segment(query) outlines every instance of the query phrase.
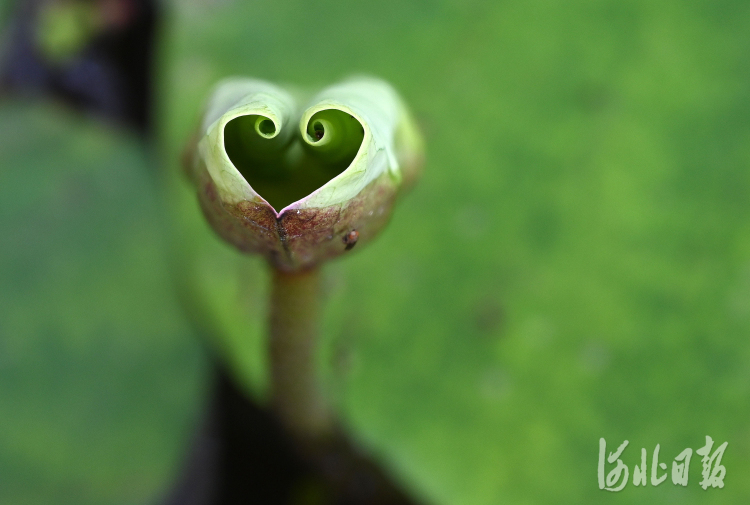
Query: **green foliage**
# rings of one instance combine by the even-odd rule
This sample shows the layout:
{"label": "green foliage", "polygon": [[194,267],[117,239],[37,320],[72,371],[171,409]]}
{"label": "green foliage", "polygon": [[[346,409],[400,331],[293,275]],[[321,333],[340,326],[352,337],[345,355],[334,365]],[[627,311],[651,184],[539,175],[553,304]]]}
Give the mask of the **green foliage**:
{"label": "green foliage", "polygon": [[[390,227],[373,246],[329,267],[330,300],[324,329],[328,344],[322,363],[339,407],[352,429],[422,494],[441,504],[550,503],[667,503],[743,503],[750,486],[741,476],[748,471],[747,396],[749,392],[750,266],[749,136],[750,74],[744,60],[750,46],[748,6],[742,2],[506,2],[342,4],[324,1],[306,6],[232,3],[220,6],[179,5],[167,41],[165,137],[173,157],[198,118],[198,105],[216,79],[235,73],[316,86],[351,73],[367,72],[391,81],[420,119],[427,138],[428,160],[423,180],[395,213]],[[630,467],[639,461],[640,449],[661,443],[663,458],[672,458],[685,447],[700,448],[706,434],[728,443],[726,489],[702,491],[699,462],[693,461],[689,487],[627,488],[617,496],[597,490],[596,471],[599,436],[614,444],[630,439],[624,460]],[[256,388],[262,390],[263,303],[238,317],[225,306],[233,302],[239,315],[246,300],[261,299],[267,286],[260,270],[241,282],[222,270],[225,288],[212,276],[210,297],[222,293],[220,332],[228,357]],[[204,258],[201,272],[221,270]],[[210,277],[200,273],[196,286]]]}
{"label": "green foliage", "polygon": [[[421,494],[440,504],[483,505],[502,503],[744,503],[750,494],[749,463],[750,327],[750,66],[750,5],[745,1],[510,2],[417,2],[343,3],[324,0],[302,6],[276,2],[174,2],[162,55],[162,127],[175,233],[172,256],[183,293],[254,394],[263,396],[266,275],[259,260],[241,257],[214,237],[197,210],[194,194],[177,175],[179,152],[198,122],[203,101],[213,83],[230,74],[320,86],[355,72],[371,73],[393,83],[426,132],[428,161],[422,182],[399,206],[389,227],[376,242],[327,268],[326,349],[320,360],[338,409],[355,434]],[[175,315],[155,320],[158,290],[130,288],[144,297],[112,305],[96,292],[119,293],[112,282],[162,285],[164,270],[142,250],[159,239],[146,209],[131,204],[142,221],[113,238],[111,227],[77,229],[66,247],[47,248],[38,260],[75,280],[98,261],[84,288],[49,294],[45,312],[24,293],[45,292],[44,269],[19,268],[39,247],[3,247],[2,317],[3,353],[20,364],[0,367],[0,493],[21,493],[12,503],[45,503],[47,489],[89,493],[74,503],[131,503],[165,482],[177,449],[177,432],[192,412],[196,383],[184,384],[197,365],[193,348],[176,340],[186,331]],[[628,488],[616,495],[597,490],[596,474],[599,436],[612,445],[631,440],[623,460],[633,469],[641,448],[660,444],[667,463],[685,447],[700,448],[707,434],[727,446],[725,489],[699,489],[700,463],[694,456],[688,487]],[[20,120],[5,111],[2,141],[2,229],[39,231],[23,192],[31,187],[22,174],[38,166],[16,132]],[[98,326],[83,310],[100,302],[124,330],[102,350],[94,345]],[[46,318],[83,328],[44,340],[20,323]],[[114,406],[99,417],[88,415],[82,390],[112,395]],[[89,372],[55,384],[60,363],[89,370],[103,382],[90,383]],[[123,215],[102,195],[95,220]],[[59,131],[58,149],[66,150],[65,124],[46,126]],[[171,338],[150,338],[156,320]],[[131,203],[149,200],[132,182]],[[51,340],[66,342],[66,353],[51,347]]]}
{"label": "green foliage", "polygon": [[0,249],[0,503],[97,505],[120,503],[143,503],[152,498],[173,475],[184,450],[183,443],[193,423],[202,386],[203,369],[192,331],[176,303],[166,259],[163,220],[146,157],[137,142],[88,123],[55,108],[5,103],[0,108],[0,229],[3,245]]}

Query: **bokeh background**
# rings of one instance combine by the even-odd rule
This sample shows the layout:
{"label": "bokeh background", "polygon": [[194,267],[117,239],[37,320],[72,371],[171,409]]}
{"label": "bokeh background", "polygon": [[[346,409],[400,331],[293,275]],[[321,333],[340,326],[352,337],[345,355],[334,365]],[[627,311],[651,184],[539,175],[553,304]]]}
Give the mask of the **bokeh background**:
{"label": "bokeh background", "polygon": [[[423,180],[396,210],[390,227],[374,244],[326,267],[326,307],[320,367],[337,411],[355,435],[416,495],[435,505],[574,503],[747,504],[750,492],[750,4],[744,0],[500,1],[261,2],[177,0],[160,3],[151,51],[153,63],[151,117],[137,116],[126,101],[109,111],[80,100],[76,111],[30,77],[5,87],[0,112],[0,504],[155,504],[173,482],[206,398],[208,370],[203,341],[220,351],[250,393],[262,401],[266,382],[263,350],[266,274],[260,260],[240,257],[212,236],[178,170],[180,152],[196,124],[207,92],[218,79],[238,73],[315,89],[357,72],[390,80],[410,105],[426,136],[428,159]],[[703,447],[706,434],[727,445],[725,488],[701,490],[700,460],[694,455],[686,489],[666,483],[607,494],[597,485],[598,441],[603,436],[612,447],[629,440],[623,459],[632,472],[642,449],[661,444],[661,459],[669,464],[682,449]],[[82,84],[63,72],[95,36],[58,12],[31,34],[28,50],[69,87],[118,77],[84,65]],[[19,3],[0,2],[6,71],[18,29]]]}

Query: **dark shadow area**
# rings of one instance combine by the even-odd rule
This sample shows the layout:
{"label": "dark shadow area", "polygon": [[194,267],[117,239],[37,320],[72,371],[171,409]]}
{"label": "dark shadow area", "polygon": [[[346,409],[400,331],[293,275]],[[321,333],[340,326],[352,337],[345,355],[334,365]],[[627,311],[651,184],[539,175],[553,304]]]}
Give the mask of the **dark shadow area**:
{"label": "dark shadow area", "polygon": [[[0,65],[0,90],[23,96],[51,96],[101,120],[118,123],[134,129],[146,139],[153,133],[153,72],[154,38],[157,32],[160,16],[157,2],[146,0],[116,0],[92,2],[61,2],[38,0],[19,1],[11,12],[10,21],[5,28],[7,35]],[[82,23],[75,29],[69,27],[71,18],[91,17],[91,28]],[[59,36],[44,39],[40,27],[42,23]]]}
{"label": "dark shadow area", "polygon": [[215,384],[206,418],[197,433],[190,453],[180,478],[164,505],[233,505],[237,504],[300,505],[306,504],[347,505],[417,505],[402,490],[390,481],[380,468],[376,465],[341,433],[329,443],[315,447],[301,447],[289,438],[275,418],[245,395],[222,366],[215,365]]}

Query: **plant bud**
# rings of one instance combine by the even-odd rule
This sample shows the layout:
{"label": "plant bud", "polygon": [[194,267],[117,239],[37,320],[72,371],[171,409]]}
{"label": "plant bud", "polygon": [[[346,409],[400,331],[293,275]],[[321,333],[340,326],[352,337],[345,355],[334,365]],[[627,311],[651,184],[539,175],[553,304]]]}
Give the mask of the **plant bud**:
{"label": "plant bud", "polygon": [[220,236],[243,252],[263,255],[276,268],[290,272],[311,268],[327,259],[346,253],[356,244],[358,250],[381,230],[387,222],[398,195],[417,180],[423,161],[423,145],[412,118],[393,89],[384,82],[369,78],[352,79],[324,89],[300,112],[293,96],[280,87],[256,79],[234,78],[219,83],[210,97],[199,131],[186,152],[186,168],[197,188],[200,204],[209,223]]}

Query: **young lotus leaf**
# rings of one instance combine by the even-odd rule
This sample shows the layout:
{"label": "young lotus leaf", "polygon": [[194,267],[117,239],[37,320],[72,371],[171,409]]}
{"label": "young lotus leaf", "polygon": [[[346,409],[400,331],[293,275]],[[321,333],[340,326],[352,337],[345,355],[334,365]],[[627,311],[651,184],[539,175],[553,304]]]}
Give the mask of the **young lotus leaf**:
{"label": "young lotus leaf", "polygon": [[385,226],[397,196],[415,181],[421,168],[423,157],[422,143],[411,116],[393,89],[383,81],[370,78],[357,78],[323,89],[301,112],[292,94],[273,84],[255,79],[232,78],[219,83],[209,99],[197,138],[190,147],[187,167],[198,190],[199,199],[205,215],[218,234],[244,252],[262,254],[277,268],[290,271],[308,268],[351,249],[355,243],[367,242]]}

